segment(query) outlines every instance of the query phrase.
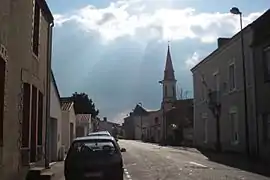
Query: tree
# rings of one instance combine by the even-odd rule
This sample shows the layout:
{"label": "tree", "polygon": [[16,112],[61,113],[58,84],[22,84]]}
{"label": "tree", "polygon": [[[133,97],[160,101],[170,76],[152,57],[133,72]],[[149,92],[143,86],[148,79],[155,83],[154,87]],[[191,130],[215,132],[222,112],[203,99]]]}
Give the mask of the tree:
{"label": "tree", "polygon": [[76,93],[73,93],[72,97],[71,97],[74,103],[75,114],[91,114],[91,116],[95,118],[99,113],[99,111],[100,110],[96,109],[95,105],[92,100],[93,99],[89,99],[88,95],[85,93],[80,93],[74,92]]}

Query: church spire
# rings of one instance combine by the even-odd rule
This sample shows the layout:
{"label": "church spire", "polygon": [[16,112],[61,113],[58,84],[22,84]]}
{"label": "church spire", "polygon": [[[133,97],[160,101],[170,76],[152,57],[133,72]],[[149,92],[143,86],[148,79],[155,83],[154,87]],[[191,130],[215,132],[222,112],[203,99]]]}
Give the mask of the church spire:
{"label": "church spire", "polygon": [[166,61],[164,73],[164,80],[175,80],[175,78],[173,66],[170,52],[170,47],[168,43],[168,47]]}

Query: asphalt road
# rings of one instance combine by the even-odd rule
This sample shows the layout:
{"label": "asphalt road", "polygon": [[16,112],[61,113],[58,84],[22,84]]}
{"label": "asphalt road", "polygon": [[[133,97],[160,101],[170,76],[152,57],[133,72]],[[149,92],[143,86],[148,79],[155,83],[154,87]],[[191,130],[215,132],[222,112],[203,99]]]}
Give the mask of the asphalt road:
{"label": "asphalt road", "polygon": [[199,152],[193,149],[182,150],[169,147],[163,147],[153,144],[145,143],[137,141],[125,140],[120,140],[119,143],[122,148],[126,148],[127,151],[123,153],[123,155],[125,166],[125,178],[128,180],[189,180],[216,180],[220,179],[229,180],[250,180],[261,180],[270,179],[270,178],[257,174],[245,171],[214,162],[211,161],[206,157]]}

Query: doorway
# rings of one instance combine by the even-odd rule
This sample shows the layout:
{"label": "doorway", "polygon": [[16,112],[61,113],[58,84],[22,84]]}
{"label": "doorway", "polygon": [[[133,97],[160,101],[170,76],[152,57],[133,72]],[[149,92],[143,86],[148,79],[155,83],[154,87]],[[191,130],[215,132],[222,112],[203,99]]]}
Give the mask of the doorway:
{"label": "doorway", "polygon": [[36,162],[37,148],[37,88],[33,86],[32,87],[32,96],[31,113],[31,135],[30,152],[30,162]]}
{"label": "doorway", "polygon": [[4,146],[3,145],[3,133],[4,127],[3,129],[4,117],[4,97],[5,81],[5,73],[6,67],[6,63],[0,56],[0,147]]}
{"label": "doorway", "polygon": [[70,123],[70,137],[69,146],[70,146],[72,142],[74,137],[73,138],[74,127],[73,123]]}
{"label": "doorway", "polygon": [[49,128],[49,144],[50,162],[54,162],[57,161],[57,140],[58,142],[57,135],[57,119],[53,118],[50,118],[50,124],[48,130]]}

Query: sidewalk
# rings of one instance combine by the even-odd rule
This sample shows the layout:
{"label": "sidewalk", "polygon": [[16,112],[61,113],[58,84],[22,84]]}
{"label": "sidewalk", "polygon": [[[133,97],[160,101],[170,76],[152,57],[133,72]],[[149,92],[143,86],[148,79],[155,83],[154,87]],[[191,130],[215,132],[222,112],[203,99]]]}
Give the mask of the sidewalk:
{"label": "sidewalk", "polygon": [[65,180],[64,175],[64,161],[60,161],[55,163],[51,166],[50,170],[53,174],[54,172],[54,174],[51,180]]}
{"label": "sidewalk", "polygon": [[206,150],[199,150],[200,153],[207,157],[209,161],[217,162],[217,163],[226,165],[232,167],[240,169],[245,171],[252,172],[258,174],[264,175],[265,176],[270,177],[270,173],[269,168],[270,170],[270,165],[269,163],[265,163],[260,160],[257,158],[250,158],[243,154],[232,153],[228,152],[220,153],[214,151]]}

